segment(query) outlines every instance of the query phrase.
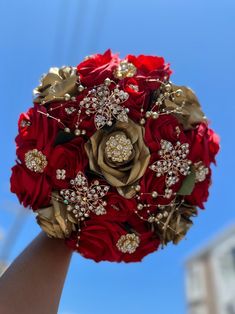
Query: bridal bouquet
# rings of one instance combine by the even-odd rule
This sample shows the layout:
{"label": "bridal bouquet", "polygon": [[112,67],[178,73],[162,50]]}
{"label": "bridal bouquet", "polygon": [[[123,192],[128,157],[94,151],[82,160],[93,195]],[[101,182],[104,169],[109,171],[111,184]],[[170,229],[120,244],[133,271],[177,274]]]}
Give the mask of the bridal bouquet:
{"label": "bridal bouquet", "polygon": [[90,55],[76,67],[51,68],[41,79],[40,85],[35,89],[33,105],[27,112],[20,115],[18,126],[19,132],[16,138],[16,165],[12,168],[11,191],[16,194],[21,203],[35,212],[38,224],[50,237],[63,238],[69,247],[86,257],[99,261],[103,260],[132,262],[139,261],[145,256],[170,242],[177,244],[186,234],[192,223],[192,218],[198,214],[197,208],[203,209],[211,182],[211,163],[215,163],[215,157],[219,149],[219,138],[210,128],[196,96],[190,88],[176,85],[170,81],[171,70],[162,57],[139,55],[141,56],[128,55],[123,60],[109,50],[102,54]]}

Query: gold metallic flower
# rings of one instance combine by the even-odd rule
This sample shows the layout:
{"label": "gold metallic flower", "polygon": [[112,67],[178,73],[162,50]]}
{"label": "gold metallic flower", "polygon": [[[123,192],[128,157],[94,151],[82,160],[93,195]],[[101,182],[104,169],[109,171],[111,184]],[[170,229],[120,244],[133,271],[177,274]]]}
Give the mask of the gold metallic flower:
{"label": "gold metallic flower", "polygon": [[190,88],[183,86],[178,86],[171,83],[163,84],[160,90],[155,92],[157,97],[156,102],[160,105],[161,109],[160,111],[164,112],[169,112],[175,116],[176,116],[178,120],[182,123],[185,130],[191,129],[197,124],[203,122],[207,122],[205,115],[202,110],[198,99],[195,94]]}
{"label": "gold metallic flower", "polygon": [[105,177],[105,178],[112,186],[116,187],[119,193],[126,198],[132,198],[135,194],[135,189],[133,187],[144,174],[149,163],[150,157],[150,153],[148,148],[144,142],[144,128],[129,119],[127,123],[123,122],[117,121],[113,128],[97,130],[87,143],[85,145],[86,152],[88,156],[91,170]]}
{"label": "gold metallic flower", "polygon": [[29,151],[25,154],[25,164],[28,169],[34,172],[40,173],[44,173],[43,172],[48,163],[46,157],[42,152],[37,150],[38,149],[34,149]]}
{"label": "gold metallic flower", "polygon": [[43,76],[41,80],[41,84],[35,88],[33,92],[36,97],[33,101],[37,103],[44,104],[54,101],[63,100],[69,100],[70,97],[78,93],[77,88],[77,82],[79,82],[79,77],[76,71],[75,67],[66,66],[58,69],[57,67],[50,68],[49,73]]}
{"label": "gold metallic flower", "polygon": [[36,211],[37,215],[36,218],[38,223],[42,229],[46,232],[48,236],[56,238],[64,238],[69,237],[72,231],[76,231],[76,221],[74,217],[67,211],[67,206],[64,204],[57,201],[60,198],[56,192],[52,192],[52,203],[50,207],[40,209]]}
{"label": "gold metallic flower", "polygon": [[126,60],[122,60],[124,61],[121,61],[117,68],[114,71],[114,77],[118,79],[122,79],[128,77],[133,77],[136,73],[136,67],[131,63]]}
{"label": "gold metallic flower", "polygon": [[140,237],[133,233],[129,233],[131,234],[122,235],[118,241],[116,245],[120,252],[125,253],[133,254],[139,246],[140,242]]}
{"label": "gold metallic flower", "polygon": [[160,240],[163,246],[167,244],[167,243],[172,242],[175,244],[179,243],[183,239],[193,223],[191,217],[197,216],[197,210],[195,206],[189,205],[185,203],[181,204],[181,202],[179,205],[163,206],[163,210],[156,215],[149,217],[148,221],[153,224],[153,231],[155,231]]}

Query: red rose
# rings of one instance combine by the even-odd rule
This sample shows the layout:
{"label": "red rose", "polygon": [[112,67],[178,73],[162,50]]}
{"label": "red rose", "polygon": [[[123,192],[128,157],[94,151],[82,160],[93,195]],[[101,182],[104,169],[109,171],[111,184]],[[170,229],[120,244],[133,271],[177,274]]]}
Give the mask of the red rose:
{"label": "red rose", "polygon": [[[139,202],[143,204],[166,205],[170,203],[175,197],[175,193],[179,190],[185,177],[184,176],[180,176],[180,180],[169,188],[173,191],[170,197],[168,198],[162,196],[165,195],[166,184],[165,182],[166,176],[164,175],[157,177],[155,172],[150,169],[147,169],[145,174],[144,175],[141,179],[139,185],[140,183],[141,189],[141,193],[143,193]],[[157,206],[151,206],[141,211],[141,215],[145,217],[146,218],[148,217],[147,210],[148,210],[152,213],[156,213],[158,210]],[[152,192],[153,192],[156,191],[158,195],[155,199],[152,196]],[[153,157],[153,163],[158,158],[160,157],[156,157],[155,160]]]}
{"label": "red rose", "polygon": [[149,230],[145,227],[143,222],[138,218],[133,217],[133,221],[138,230],[137,232],[143,232],[139,235],[140,243],[135,252],[131,254],[129,253],[123,253],[118,249],[116,244],[122,235],[126,235],[128,232],[123,224],[112,222],[92,219],[86,222],[82,228],[81,235],[80,233],[79,248],[76,247],[77,239],[75,233],[71,238],[66,241],[67,245],[74,250],[76,250],[81,253],[84,257],[95,260],[97,262],[101,261],[130,262],[136,262],[141,261],[144,256],[154,251],[158,248],[159,242]]}
{"label": "red rose", "polygon": [[[58,124],[58,127],[63,130],[66,128],[69,128],[71,132],[71,135],[74,135],[74,132],[76,128],[76,124],[78,121],[78,112],[80,109],[79,104],[82,99],[87,95],[88,90],[85,90],[82,94],[78,95],[75,100],[72,101],[72,100],[64,102],[58,102],[49,104],[48,108],[48,112],[54,117],[61,120],[64,124]],[[85,130],[88,137],[92,136],[96,130],[95,125],[93,119],[85,113],[86,110],[82,109],[79,115],[79,129],[81,130]]]}
{"label": "red rose", "polygon": [[[18,197],[21,203],[25,206],[31,206],[34,210],[44,206],[48,205],[50,197],[51,191],[50,169],[49,164],[49,159],[58,130],[58,123],[54,120],[50,119],[45,115],[39,113],[38,110],[47,113],[46,108],[41,105],[40,109],[37,105],[33,108],[31,108],[26,116],[28,115],[30,123],[27,128],[23,130],[21,129],[16,139],[17,147],[17,156],[20,162],[12,169],[11,184],[12,184],[11,189]],[[41,162],[34,168],[33,164],[35,160]],[[24,118],[21,114],[20,121],[20,125]]]}
{"label": "red rose", "polygon": [[96,85],[102,84],[106,78],[108,78],[112,79],[113,77],[113,72],[116,67],[117,67],[119,60],[118,55],[113,55],[111,51],[112,50],[108,50],[103,54],[96,54],[91,56],[86,60],[82,62],[77,66],[77,70],[81,77],[81,83],[85,85],[84,86],[88,87],[92,87]]}
{"label": "red rose", "polygon": [[[179,123],[177,119],[171,115],[160,115],[159,118],[155,119],[149,118],[146,123],[145,128],[145,142],[150,149],[152,153],[157,152],[160,148],[160,141],[163,139],[169,141],[173,144],[175,144],[178,140],[182,143],[188,142],[181,125]],[[179,134],[177,130],[181,131],[180,132]]]}
{"label": "red rose", "polygon": [[155,56],[148,56],[142,55],[136,56],[132,55],[128,55],[126,58],[127,60],[136,66],[137,70],[137,74],[135,75],[135,79],[139,82],[140,86],[144,88],[146,90],[154,90],[158,88],[159,88],[160,84],[158,82],[154,81],[150,81],[148,80],[154,79],[158,79],[161,81],[168,80],[171,73],[171,71],[169,67],[169,64],[165,64],[164,58]]}
{"label": "red rose", "polygon": [[[139,124],[140,119],[144,117],[146,112],[149,105],[150,99],[150,92],[146,92],[146,90],[141,89],[141,88],[138,83],[134,78],[125,78],[122,83],[121,81],[120,85],[123,89],[123,90],[129,94],[127,101],[125,101],[124,106],[128,108],[129,110],[128,116],[134,121]],[[141,112],[141,109],[145,110],[143,111],[145,112]]]}
{"label": "red rose", "polygon": [[[181,125],[175,117],[171,115],[161,115],[156,119],[148,119],[146,123],[145,130],[145,142],[151,151],[151,159],[149,164],[150,166],[159,160],[163,159],[159,153],[161,149],[161,140],[164,140],[170,142],[174,148],[179,141],[182,144],[188,143],[188,140]],[[160,204],[164,205],[169,203],[174,198],[174,194],[179,190],[185,178],[186,177],[177,170],[178,181],[174,184],[169,187],[165,182],[167,173],[162,174],[160,177],[156,177],[156,172],[152,170],[148,169],[140,182],[141,188],[142,193],[151,193],[156,190],[159,196],[154,200],[153,204]],[[142,201],[150,203],[151,199],[151,194],[149,196],[145,195],[142,196]],[[165,189],[170,189],[171,193],[168,198],[161,196],[165,194]],[[187,155],[184,159],[191,160]],[[154,211],[154,207],[149,209]],[[190,145],[189,148],[190,151]]]}
{"label": "red rose", "polygon": [[31,133],[32,128],[30,128],[31,124],[32,124],[33,116],[35,111],[34,108],[30,108],[26,113],[21,113],[18,122],[18,130],[19,134],[17,138],[16,137],[17,142],[19,141],[18,145],[19,144],[25,139],[30,139],[30,136],[32,136],[32,131]]}
{"label": "red rose", "polygon": [[50,180],[47,175],[42,175],[39,173],[32,172],[24,166],[20,164],[16,164],[12,169],[12,173],[10,181],[11,185],[11,192],[16,194],[21,204],[25,207],[30,206],[33,210],[37,210],[38,208],[43,207],[49,205],[50,201],[51,191],[51,184]]}
{"label": "red rose", "polygon": [[132,229],[139,235],[140,239],[140,244],[139,246],[133,254],[123,254],[123,261],[128,262],[138,262],[142,260],[145,256],[157,250],[159,246],[160,242],[158,238],[156,238],[156,235],[151,231],[150,230],[150,224],[142,220],[135,214],[134,214],[128,219],[127,223],[130,229],[129,233]]}
{"label": "red rose", "polygon": [[219,151],[220,147],[219,145],[220,139],[218,135],[211,129],[208,129],[209,141],[209,149],[210,161],[216,164],[215,157]]}
{"label": "red rose", "polygon": [[105,220],[109,221],[122,222],[128,220],[129,217],[133,214],[136,209],[137,204],[135,199],[126,199],[116,192],[108,192],[106,196],[105,197],[105,201],[107,202],[106,211],[107,213],[103,215],[98,216],[95,214],[91,214],[91,218],[93,219],[93,218],[97,220]]}
{"label": "red rose", "polygon": [[204,181],[196,183],[193,191],[191,195],[187,196],[186,195],[185,201],[195,206],[197,206],[203,209],[205,208],[203,202],[204,204],[207,200],[209,195],[209,188],[211,184],[211,170],[210,173],[209,173]]}
{"label": "red rose", "polygon": [[67,245],[74,250],[76,250],[81,253],[84,257],[95,260],[96,262],[103,261],[114,261],[121,262],[122,253],[117,249],[116,244],[121,235],[125,233],[125,229],[118,223],[106,221],[91,219],[91,220],[85,222],[80,235],[79,246],[78,248],[76,247],[77,239],[75,235],[66,241]]}
{"label": "red rose", "polygon": [[16,152],[18,157],[22,163],[25,163],[25,154],[29,151],[35,149],[39,151],[48,159],[53,147],[58,131],[58,122],[53,119],[48,118],[46,115],[47,111],[45,107],[41,106],[40,111],[45,113],[45,115],[38,112],[38,105],[37,105],[29,111],[32,115],[30,118],[31,125],[23,132],[20,131],[19,135],[16,138],[17,148]]}
{"label": "red rose", "polygon": [[[84,148],[84,139],[81,137],[77,137],[71,141],[62,145],[59,145],[54,148],[50,156],[49,163],[50,170],[53,189],[63,189],[68,188],[70,184],[70,180],[75,178],[78,172],[80,171],[84,172],[86,167],[87,167],[88,161]],[[63,174],[66,177],[63,180]]]}
{"label": "red rose", "polygon": [[[46,116],[47,112],[46,108],[44,106],[36,105],[34,107],[29,109],[27,113],[21,114],[19,120],[18,125],[19,129],[19,133],[15,140],[16,140],[17,147],[27,146],[31,146],[32,144],[37,142],[37,146],[41,151],[45,146],[49,146],[53,144],[58,130],[58,122],[52,119],[50,119]],[[45,113],[43,114],[39,113],[38,111]]]}
{"label": "red rose", "polygon": [[219,149],[219,137],[210,129],[208,127],[205,123],[200,123],[196,128],[189,131],[186,131],[185,133],[189,141],[191,149],[190,148],[189,158],[195,163],[201,161],[203,162],[205,166],[209,166],[211,162],[215,162],[215,155],[218,153]]}

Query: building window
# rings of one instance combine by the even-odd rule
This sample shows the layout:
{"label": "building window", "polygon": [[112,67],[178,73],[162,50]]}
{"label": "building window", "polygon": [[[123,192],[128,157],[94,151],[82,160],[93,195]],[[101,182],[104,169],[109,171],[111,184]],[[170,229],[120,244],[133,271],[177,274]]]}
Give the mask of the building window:
{"label": "building window", "polygon": [[231,250],[232,265],[232,266],[235,274],[235,248],[234,246]]}
{"label": "building window", "polygon": [[187,271],[187,283],[186,281],[187,287],[187,294],[190,302],[201,301],[204,299],[205,295],[205,284],[204,271],[203,264],[200,262],[193,262],[195,263],[191,264]]}

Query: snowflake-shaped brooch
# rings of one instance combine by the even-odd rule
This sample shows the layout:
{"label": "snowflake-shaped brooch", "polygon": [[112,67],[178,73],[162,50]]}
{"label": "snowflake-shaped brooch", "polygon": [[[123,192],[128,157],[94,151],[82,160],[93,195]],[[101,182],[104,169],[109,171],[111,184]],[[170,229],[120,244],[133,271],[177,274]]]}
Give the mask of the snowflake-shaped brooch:
{"label": "snowflake-shaped brooch", "polygon": [[100,129],[106,125],[111,126],[113,122],[112,123],[113,118],[119,121],[124,122],[128,122],[128,115],[129,109],[122,106],[122,105],[129,97],[128,93],[120,89],[117,84],[114,89],[110,91],[109,85],[113,82],[109,79],[106,79],[104,83],[95,87],[89,91],[86,97],[85,96],[81,102],[80,100],[80,107],[85,108],[87,115],[94,115],[94,120],[96,129]]}
{"label": "snowflake-shaped brooch", "polygon": [[109,190],[109,186],[105,185],[100,185],[99,180],[94,180],[89,187],[88,181],[86,177],[82,172],[78,172],[74,180],[70,181],[72,188],[70,189],[63,189],[59,192],[63,199],[63,201],[67,206],[67,210],[73,213],[75,217],[79,222],[89,217],[91,211],[97,215],[102,215],[106,213],[105,205],[107,205],[106,201],[102,200]]}
{"label": "snowflake-shaped brooch", "polygon": [[192,162],[186,158],[189,152],[189,144],[185,143],[181,144],[178,140],[175,146],[175,148],[171,142],[165,140],[161,140],[160,144],[161,148],[158,153],[162,159],[155,161],[149,168],[155,172],[156,172],[156,176],[159,177],[166,174],[165,182],[167,187],[170,187],[175,184],[179,181],[180,174],[186,177],[190,172],[190,166]]}

